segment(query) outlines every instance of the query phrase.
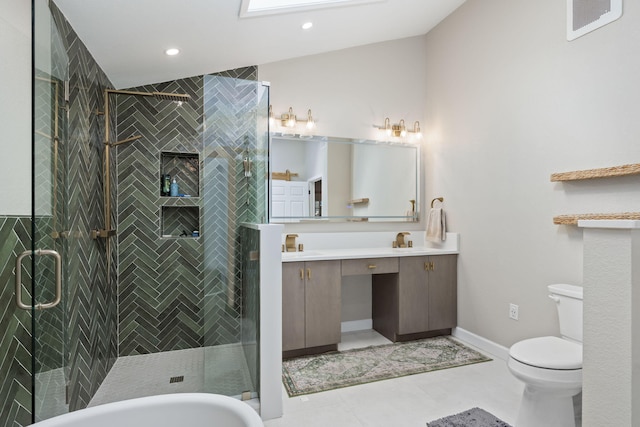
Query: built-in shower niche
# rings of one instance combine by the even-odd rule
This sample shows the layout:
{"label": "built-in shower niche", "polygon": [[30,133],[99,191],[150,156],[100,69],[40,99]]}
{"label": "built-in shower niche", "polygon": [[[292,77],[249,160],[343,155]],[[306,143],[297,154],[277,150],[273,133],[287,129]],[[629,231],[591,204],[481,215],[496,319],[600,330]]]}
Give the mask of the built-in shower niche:
{"label": "built-in shower niche", "polygon": [[200,228],[199,221],[200,215],[198,206],[161,206],[161,237],[168,238],[198,238]]}
{"label": "built-in shower niche", "polygon": [[199,197],[199,181],[200,171],[199,155],[196,153],[174,152],[161,152],[161,165],[159,185],[159,190],[162,197],[170,197],[164,194],[162,189],[163,183],[162,179],[164,175],[170,175],[172,181],[175,177],[179,188],[178,192],[181,197],[187,196],[190,197]]}

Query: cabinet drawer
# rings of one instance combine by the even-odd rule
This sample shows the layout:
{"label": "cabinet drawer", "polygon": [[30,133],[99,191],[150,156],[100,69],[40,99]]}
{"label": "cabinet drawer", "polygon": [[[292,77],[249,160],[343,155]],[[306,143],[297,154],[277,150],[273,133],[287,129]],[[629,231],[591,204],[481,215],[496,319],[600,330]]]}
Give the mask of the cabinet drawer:
{"label": "cabinet drawer", "polygon": [[396,273],[399,271],[398,264],[398,257],[391,257],[389,258],[374,258],[356,259],[342,260],[342,276],[375,274]]}

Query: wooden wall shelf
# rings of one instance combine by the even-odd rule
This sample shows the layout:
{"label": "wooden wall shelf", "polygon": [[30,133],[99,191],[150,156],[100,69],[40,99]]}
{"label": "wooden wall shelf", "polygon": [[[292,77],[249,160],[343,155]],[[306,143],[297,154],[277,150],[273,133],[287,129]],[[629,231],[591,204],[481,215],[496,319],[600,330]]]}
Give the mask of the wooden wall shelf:
{"label": "wooden wall shelf", "polygon": [[285,172],[272,172],[272,179],[275,180],[280,180],[291,181],[292,176],[293,177],[298,177],[299,175],[298,173],[294,173],[290,172],[291,171],[287,169]]}
{"label": "wooden wall shelf", "polygon": [[360,198],[358,199],[354,199],[349,201],[349,204],[365,204],[369,203],[369,198]]}
{"label": "wooden wall shelf", "polygon": [[561,225],[577,225],[579,220],[640,220],[640,212],[626,212],[622,213],[599,213],[583,214],[563,215],[555,216],[553,219],[554,224]]}
{"label": "wooden wall shelf", "polygon": [[640,164],[627,164],[629,165],[616,166],[612,167],[586,170],[575,171],[559,173],[555,173],[551,175],[551,182],[568,181],[592,179],[614,177],[633,175],[637,175],[640,174]]}

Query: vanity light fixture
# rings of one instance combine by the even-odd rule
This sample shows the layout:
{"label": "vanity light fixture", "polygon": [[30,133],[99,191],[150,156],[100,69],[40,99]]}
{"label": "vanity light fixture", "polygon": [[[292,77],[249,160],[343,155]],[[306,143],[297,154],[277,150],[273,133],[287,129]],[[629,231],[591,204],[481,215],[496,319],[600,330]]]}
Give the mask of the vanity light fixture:
{"label": "vanity light fixture", "polygon": [[391,124],[389,118],[385,118],[384,126],[373,126],[384,131],[387,137],[405,138],[408,133],[415,133],[418,138],[422,136],[419,123],[417,120],[414,124],[413,129],[407,129],[404,118],[402,119],[396,124]]}
{"label": "vanity light fixture", "polygon": [[[303,118],[298,119],[294,112],[292,107],[289,108],[287,112],[280,115],[278,121],[275,120],[272,105],[269,108],[269,124],[271,132],[281,132],[285,135],[294,135],[297,131],[301,135],[306,134],[311,135],[316,127],[316,121],[312,115],[311,109],[307,109],[307,116],[304,120]],[[299,124],[304,125],[304,129],[296,130]]]}
{"label": "vanity light fixture", "polygon": [[393,136],[398,137],[402,137],[404,138],[406,136],[407,132],[404,119],[401,119],[399,124],[397,125],[393,125],[392,129],[393,131]]}
{"label": "vanity light fixture", "polygon": [[165,54],[169,56],[174,56],[179,54],[180,52],[180,50],[176,48],[169,48],[165,50]]}
{"label": "vanity light fixture", "polygon": [[306,124],[306,128],[309,130],[313,129],[315,126],[315,122],[312,116],[311,111],[309,108],[308,112],[308,116]]}
{"label": "vanity light fixture", "polygon": [[272,105],[269,105],[268,113],[269,123],[269,127],[272,128],[275,126],[275,117],[273,111]]}
{"label": "vanity light fixture", "polygon": [[285,113],[281,115],[281,122],[282,126],[290,128],[294,128],[296,126],[297,120],[295,115],[293,111],[291,106],[288,111],[288,113]]}
{"label": "vanity light fixture", "polygon": [[312,28],[313,27],[313,23],[311,22],[304,22],[306,23],[302,24],[302,29],[304,30],[308,30]]}
{"label": "vanity light fixture", "polygon": [[384,129],[387,136],[391,136],[392,134],[392,129],[390,124],[390,120],[387,116],[387,118],[385,118]]}
{"label": "vanity light fixture", "polygon": [[414,123],[414,127],[412,133],[415,133],[417,138],[420,139],[422,138],[422,135],[420,127],[419,121],[417,121]]}

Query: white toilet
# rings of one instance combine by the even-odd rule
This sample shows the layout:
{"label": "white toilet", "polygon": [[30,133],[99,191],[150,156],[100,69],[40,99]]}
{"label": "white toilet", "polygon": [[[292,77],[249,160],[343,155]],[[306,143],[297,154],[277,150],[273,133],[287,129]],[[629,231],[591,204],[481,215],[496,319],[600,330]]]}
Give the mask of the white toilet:
{"label": "white toilet", "polygon": [[582,287],[565,284],[548,285],[549,297],[556,302],[559,318],[561,338],[550,336],[528,339],[516,343],[510,348],[508,366],[514,376],[525,383],[525,387],[515,427],[575,427],[573,397],[582,391],[582,339],[583,335],[582,318],[582,307],[583,291]]}

